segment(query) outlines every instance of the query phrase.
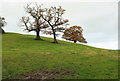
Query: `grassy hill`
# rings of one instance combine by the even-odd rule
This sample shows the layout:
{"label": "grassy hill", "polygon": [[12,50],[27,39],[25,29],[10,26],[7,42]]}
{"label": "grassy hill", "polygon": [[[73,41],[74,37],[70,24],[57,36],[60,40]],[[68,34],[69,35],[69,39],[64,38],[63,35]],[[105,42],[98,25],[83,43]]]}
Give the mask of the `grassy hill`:
{"label": "grassy hill", "polygon": [[3,44],[2,51],[2,60],[3,66],[2,64],[3,79],[8,78],[29,78],[28,75],[34,78],[36,77],[32,74],[38,73],[37,75],[45,76],[46,75],[51,75],[51,76],[47,78],[51,78],[50,77],[56,78],[75,79],[117,79],[118,77],[118,51],[116,50],[109,50],[96,48],[80,44],[76,44],[59,40],[59,44],[50,43],[54,40],[53,39],[44,37],[42,37],[43,41],[39,40],[34,40],[32,39],[36,37],[33,35],[24,35],[13,33],[7,33],[2,36],[2,46]]}

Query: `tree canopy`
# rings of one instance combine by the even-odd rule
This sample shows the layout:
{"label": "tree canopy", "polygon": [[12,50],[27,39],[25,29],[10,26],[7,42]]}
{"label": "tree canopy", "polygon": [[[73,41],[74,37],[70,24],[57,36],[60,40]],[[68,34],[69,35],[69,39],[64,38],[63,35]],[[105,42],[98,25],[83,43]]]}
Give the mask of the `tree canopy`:
{"label": "tree canopy", "polygon": [[[56,39],[56,36],[59,34],[56,34],[57,31],[62,32],[64,29],[65,31],[65,26],[69,24],[67,24],[68,20],[69,19],[65,19],[64,20],[63,15],[65,11],[61,6],[57,7],[59,8],[51,6],[50,8],[42,8],[42,5],[38,5],[36,4],[33,6],[32,6],[28,4],[27,5],[25,8],[26,12],[30,15],[28,16],[24,16],[21,18],[22,26],[24,26],[26,31],[27,29],[30,33],[30,31],[35,31],[36,33],[36,38],[37,40],[41,40],[40,35],[39,36],[41,29],[46,29],[41,31],[43,32],[43,33],[52,35],[53,33],[54,37],[54,43],[58,43]],[[62,25],[64,27],[59,27]]]}
{"label": "tree canopy", "polygon": [[27,7],[26,5],[25,8],[26,12],[30,15],[28,16],[24,16],[21,18],[22,26],[24,26],[26,31],[27,30],[29,31],[27,32],[35,31],[36,33],[36,38],[34,39],[38,40],[41,40],[40,35],[41,28],[42,29],[49,27],[49,26],[44,20],[41,16],[42,15],[43,15],[44,10],[43,10],[41,5],[34,4],[36,5],[32,6],[28,4],[27,3]]}
{"label": "tree canopy", "polygon": [[48,23],[51,28],[48,28],[51,30],[46,30],[44,33],[52,35],[53,33],[54,37],[54,43],[58,43],[56,39],[56,35],[59,35],[55,32],[63,32],[61,31],[65,30],[65,26],[69,24],[67,24],[68,20],[69,19],[65,19],[64,20],[63,15],[65,12],[65,8],[64,10],[61,6],[57,7],[59,8],[51,6],[50,8],[45,8],[45,12],[46,13],[42,14],[42,18]]}
{"label": "tree canopy", "polygon": [[84,43],[87,43],[86,39],[84,38],[82,33],[83,31],[82,27],[78,26],[73,26],[68,29],[66,29],[62,37],[63,38],[67,40],[74,41],[75,44],[77,41]]}

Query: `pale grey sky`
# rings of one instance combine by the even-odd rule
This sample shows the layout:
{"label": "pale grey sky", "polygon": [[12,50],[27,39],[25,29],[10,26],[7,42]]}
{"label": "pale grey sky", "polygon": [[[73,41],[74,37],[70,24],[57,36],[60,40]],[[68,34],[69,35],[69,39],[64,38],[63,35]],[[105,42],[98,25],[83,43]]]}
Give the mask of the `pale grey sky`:
{"label": "pale grey sky", "polygon": [[[70,23],[69,21],[70,26],[68,27],[75,25],[81,26],[84,29],[83,34],[86,39],[87,39],[88,43],[87,45],[88,45],[100,48],[111,49],[117,49],[118,47],[118,7],[117,2],[53,2],[55,3],[47,2],[48,3],[42,2],[38,4],[43,4],[44,7],[55,6],[62,6],[66,11],[64,15],[64,19],[65,18],[69,19]],[[24,6],[29,2],[0,2],[0,16],[4,16],[5,17],[8,24],[7,25],[4,29],[6,30],[4,31],[14,32],[25,33],[23,34],[28,33],[24,31],[17,25],[19,21],[19,20],[22,16],[26,16],[26,14],[24,8]],[[51,37],[53,36],[50,36],[42,34],[42,36],[46,36]],[[33,32],[29,33],[27,34],[36,34]],[[62,40],[59,36],[58,39],[60,39]]]}

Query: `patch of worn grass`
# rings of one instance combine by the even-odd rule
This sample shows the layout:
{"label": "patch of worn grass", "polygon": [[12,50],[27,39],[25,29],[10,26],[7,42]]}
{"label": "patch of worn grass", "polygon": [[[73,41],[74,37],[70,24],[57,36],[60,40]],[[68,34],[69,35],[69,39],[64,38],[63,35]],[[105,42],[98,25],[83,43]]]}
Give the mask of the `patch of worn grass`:
{"label": "patch of worn grass", "polygon": [[64,78],[68,79],[111,79],[117,79],[118,77],[118,51],[116,50],[112,50],[100,49],[84,45],[80,44],[76,44],[58,40],[59,44],[50,43],[54,40],[53,39],[44,37],[42,37],[43,41],[39,40],[32,40],[36,37],[33,35],[24,35],[13,33],[7,33],[2,36],[3,37],[2,41],[2,64],[3,62],[2,68],[3,66],[2,71],[3,75],[2,77],[3,79],[8,78],[13,78],[17,75],[22,74],[26,74],[26,73],[34,70],[36,71],[40,69],[46,69],[50,71],[55,70],[66,69],[74,72],[76,73],[72,76],[68,76]]}

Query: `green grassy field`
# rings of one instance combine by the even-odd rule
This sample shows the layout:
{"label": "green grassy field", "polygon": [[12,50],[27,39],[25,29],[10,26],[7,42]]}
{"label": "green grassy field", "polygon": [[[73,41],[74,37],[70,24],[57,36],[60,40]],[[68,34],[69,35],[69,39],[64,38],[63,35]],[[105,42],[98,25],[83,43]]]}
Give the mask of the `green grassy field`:
{"label": "green grassy field", "polygon": [[109,50],[96,48],[80,44],[76,44],[58,40],[59,44],[50,43],[53,42],[53,39],[44,37],[42,37],[43,41],[39,40],[34,40],[32,39],[36,37],[33,35],[24,35],[12,33],[7,33],[2,36],[2,65],[2,73],[3,73],[2,77],[3,79],[8,78],[13,78],[17,76],[18,75],[22,74],[26,75],[28,71],[29,72],[34,71],[39,71],[44,69],[49,71],[58,70],[64,69],[62,73],[64,75],[65,75],[64,70],[68,70],[75,73],[73,74],[75,75],[70,75],[63,78],[68,79],[112,79],[118,79],[118,51],[116,50]]}

